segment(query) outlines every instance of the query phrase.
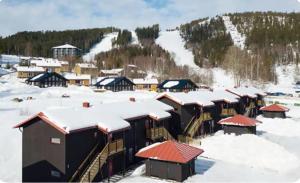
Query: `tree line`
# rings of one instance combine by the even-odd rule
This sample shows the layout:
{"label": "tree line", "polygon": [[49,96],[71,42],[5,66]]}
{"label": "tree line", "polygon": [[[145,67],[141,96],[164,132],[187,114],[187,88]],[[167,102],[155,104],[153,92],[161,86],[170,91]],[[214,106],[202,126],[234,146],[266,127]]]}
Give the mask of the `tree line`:
{"label": "tree line", "polygon": [[55,46],[62,45],[67,43],[75,46],[81,49],[82,53],[88,52],[91,47],[102,40],[104,34],[110,32],[118,30],[112,27],[111,27],[106,28],[85,29],[77,30],[55,31],[41,31],[31,32],[27,31],[18,33],[4,38],[0,38],[0,53],[5,54],[42,57],[52,57],[52,52],[51,48]]}

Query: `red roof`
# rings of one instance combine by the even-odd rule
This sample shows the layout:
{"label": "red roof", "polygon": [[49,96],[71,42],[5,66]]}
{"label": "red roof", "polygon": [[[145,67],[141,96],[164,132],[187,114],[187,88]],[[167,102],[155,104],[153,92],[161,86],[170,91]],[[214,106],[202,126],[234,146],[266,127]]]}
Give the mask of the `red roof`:
{"label": "red roof", "polygon": [[204,151],[201,149],[187,145],[188,144],[179,143],[175,141],[170,141],[170,140],[162,143],[153,147],[148,148],[137,153],[136,156],[143,158],[155,159],[158,160],[174,162],[181,163],[186,163],[203,153]]}
{"label": "red roof", "polygon": [[278,112],[284,112],[289,111],[289,109],[280,105],[276,104],[271,104],[273,105],[262,107],[260,109],[261,111],[265,111]]}
{"label": "red roof", "polygon": [[242,115],[235,115],[235,116],[223,119],[218,122],[218,124],[227,125],[244,126],[256,126],[256,122],[258,121],[255,120]]}
{"label": "red roof", "polygon": [[55,128],[64,134],[68,133],[65,131],[66,130],[56,125],[54,122],[50,121],[44,113],[41,112],[24,121],[20,123],[13,127],[16,128],[20,128],[29,123],[33,121],[33,119],[39,118],[43,120],[43,121],[47,123],[51,126]]}

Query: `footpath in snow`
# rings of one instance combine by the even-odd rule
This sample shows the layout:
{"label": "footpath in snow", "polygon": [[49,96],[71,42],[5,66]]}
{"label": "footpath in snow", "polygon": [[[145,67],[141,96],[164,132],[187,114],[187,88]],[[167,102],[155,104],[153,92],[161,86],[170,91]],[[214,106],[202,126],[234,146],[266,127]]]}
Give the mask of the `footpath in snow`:
{"label": "footpath in snow", "polygon": [[89,53],[88,53],[83,56],[83,60],[87,62],[93,61],[95,56],[96,55],[102,52],[105,52],[111,50],[113,46],[112,45],[112,41],[117,38],[118,34],[117,32],[112,32],[114,33],[106,34],[102,40],[91,49]]}
{"label": "footpath in snow", "polygon": [[237,29],[233,23],[231,21],[229,16],[224,16],[222,17],[226,28],[227,32],[229,32],[234,43],[234,45],[242,49],[244,49],[245,45],[246,37],[240,33],[239,33]]}

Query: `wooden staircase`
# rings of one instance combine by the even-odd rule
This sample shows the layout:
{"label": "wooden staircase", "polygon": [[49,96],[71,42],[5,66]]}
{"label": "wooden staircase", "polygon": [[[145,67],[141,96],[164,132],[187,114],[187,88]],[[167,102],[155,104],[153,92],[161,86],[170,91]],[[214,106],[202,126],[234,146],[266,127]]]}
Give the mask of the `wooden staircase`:
{"label": "wooden staircase", "polygon": [[153,128],[147,129],[146,133],[146,137],[154,141],[158,139],[164,138],[162,139],[167,140],[174,140],[174,139],[167,129],[164,127],[155,127],[157,128]]}
{"label": "wooden staircase", "polygon": [[[84,171],[77,170],[70,180],[69,182],[92,182],[103,166],[105,164],[108,157],[120,152],[124,150],[124,144],[123,139],[119,139],[121,140],[117,140],[110,143],[107,143],[100,153],[97,154],[95,158],[91,162]],[[83,164],[85,162],[84,160]]]}
{"label": "wooden staircase", "polygon": [[252,101],[248,107],[246,107],[246,112],[245,110],[244,116],[250,117],[251,111],[251,110],[255,108],[255,103],[253,102]]}
{"label": "wooden staircase", "polygon": [[207,112],[205,112],[201,114],[199,118],[195,120],[191,120],[187,126],[184,131],[184,135],[185,134],[190,137],[193,138],[201,125],[204,121],[212,120],[211,114]]}

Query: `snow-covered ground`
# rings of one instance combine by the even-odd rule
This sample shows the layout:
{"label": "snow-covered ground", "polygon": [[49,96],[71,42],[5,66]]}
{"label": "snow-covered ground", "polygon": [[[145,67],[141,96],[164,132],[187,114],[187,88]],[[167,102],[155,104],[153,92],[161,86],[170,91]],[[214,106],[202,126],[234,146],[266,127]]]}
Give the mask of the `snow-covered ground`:
{"label": "snow-covered ground", "polygon": [[[13,129],[13,126],[20,122],[41,111],[43,111],[53,107],[66,106],[81,106],[83,101],[88,101],[92,103],[105,103],[123,101],[127,101],[130,97],[134,97],[138,100],[141,99],[154,98],[158,93],[145,91],[127,92],[121,92],[115,93],[111,92],[99,93],[95,93],[92,89],[87,87],[71,86],[67,88],[55,87],[42,89],[33,86],[29,86],[22,82],[22,80],[16,79],[16,74],[12,74],[0,77],[0,145],[1,149],[0,156],[0,181],[10,182],[21,181],[21,176],[22,164],[21,160],[22,156],[22,133],[17,129]],[[19,103],[11,100],[15,98],[24,99]],[[62,98],[62,94],[67,94],[71,98]],[[27,100],[28,97],[32,97],[32,100]]]}
{"label": "snow-covered ground", "polygon": [[[201,146],[198,139],[194,141],[193,145],[204,149],[205,153],[196,160],[196,175],[190,178],[185,182],[212,182],[219,181],[232,182],[236,181],[241,182],[255,182],[259,181],[266,182],[292,182],[300,179],[300,107],[289,105],[291,110],[287,113],[288,119],[267,119],[260,116],[257,119],[263,122],[257,126],[258,135],[245,135],[239,136],[229,135],[225,135],[221,132],[201,140]],[[36,113],[51,108],[61,106],[81,106],[83,101],[88,101],[92,103],[105,103],[129,100],[130,97],[134,97],[138,100],[156,97],[158,93],[142,91],[112,93],[114,92],[96,93],[91,89],[87,87],[71,86],[64,88],[57,87],[41,89],[37,87],[27,85],[20,80],[16,78],[16,74],[10,74],[0,78],[0,147],[6,147],[1,149],[0,158],[0,181],[21,181],[22,133],[17,129],[12,129],[13,126]],[[122,180],[122,182],[164,182],[164,180],[150,178],[143,176],[146,167],[142,166],[134,171],[133,175]],[[13,101],[14,98],[20,98],[24,101],[19,103]],[[287,102],[293,103],[294,99],[283,99]],[[62,94],[67,94],[71,98],[62,98]],[[28,97],[34,98],[27,101]],[[220,79],[223,79],[220,73]],[[281,101],[281,98],[275,99]]]}
{"label": "snow-covered ground", "polygon": [[89,53],[88,53],[83,56],[83,60],[87,62],[95,60],[94,59],[95,55],[100,54],[98,53],[105,52],[111,50],[113,46],[112,45],[112,41],[117,38],[118,34],[117,32],[113,32],[113,33],[106,34],[102,40],[91,49]]}
{"label": "snow-covered ground", "polygon": [[[300,120],[300,107],[290,106],[291,111],[287,113],[288,119],[268,119],[261,116],[256,118],[262,122],[257,127],[257,135],[246,135],[236,136],[232,134],[226,136],[221,130],[212,136],[195,140],[191,145],[202,148],[205,152],[196,160],[196,174],[184,182],[273,182],[294,182],[300,180]],[[145,168],[142,166],[135,171],[133,175],[120,181],[123,182],[167,182],[167,181],[155,178],[151,178],[144,176]]]}
{"label": "snow-covered ground", "polygon": [[227,32],[229,32],[234,43],[234,45],[242,49],[244,49],[245,45],[246,37],[240,33],[238,31],[235,25],[233,25],[231,21],[229,16],[224,16],[222,17],[224,22],[224,23],[227,30]]}

